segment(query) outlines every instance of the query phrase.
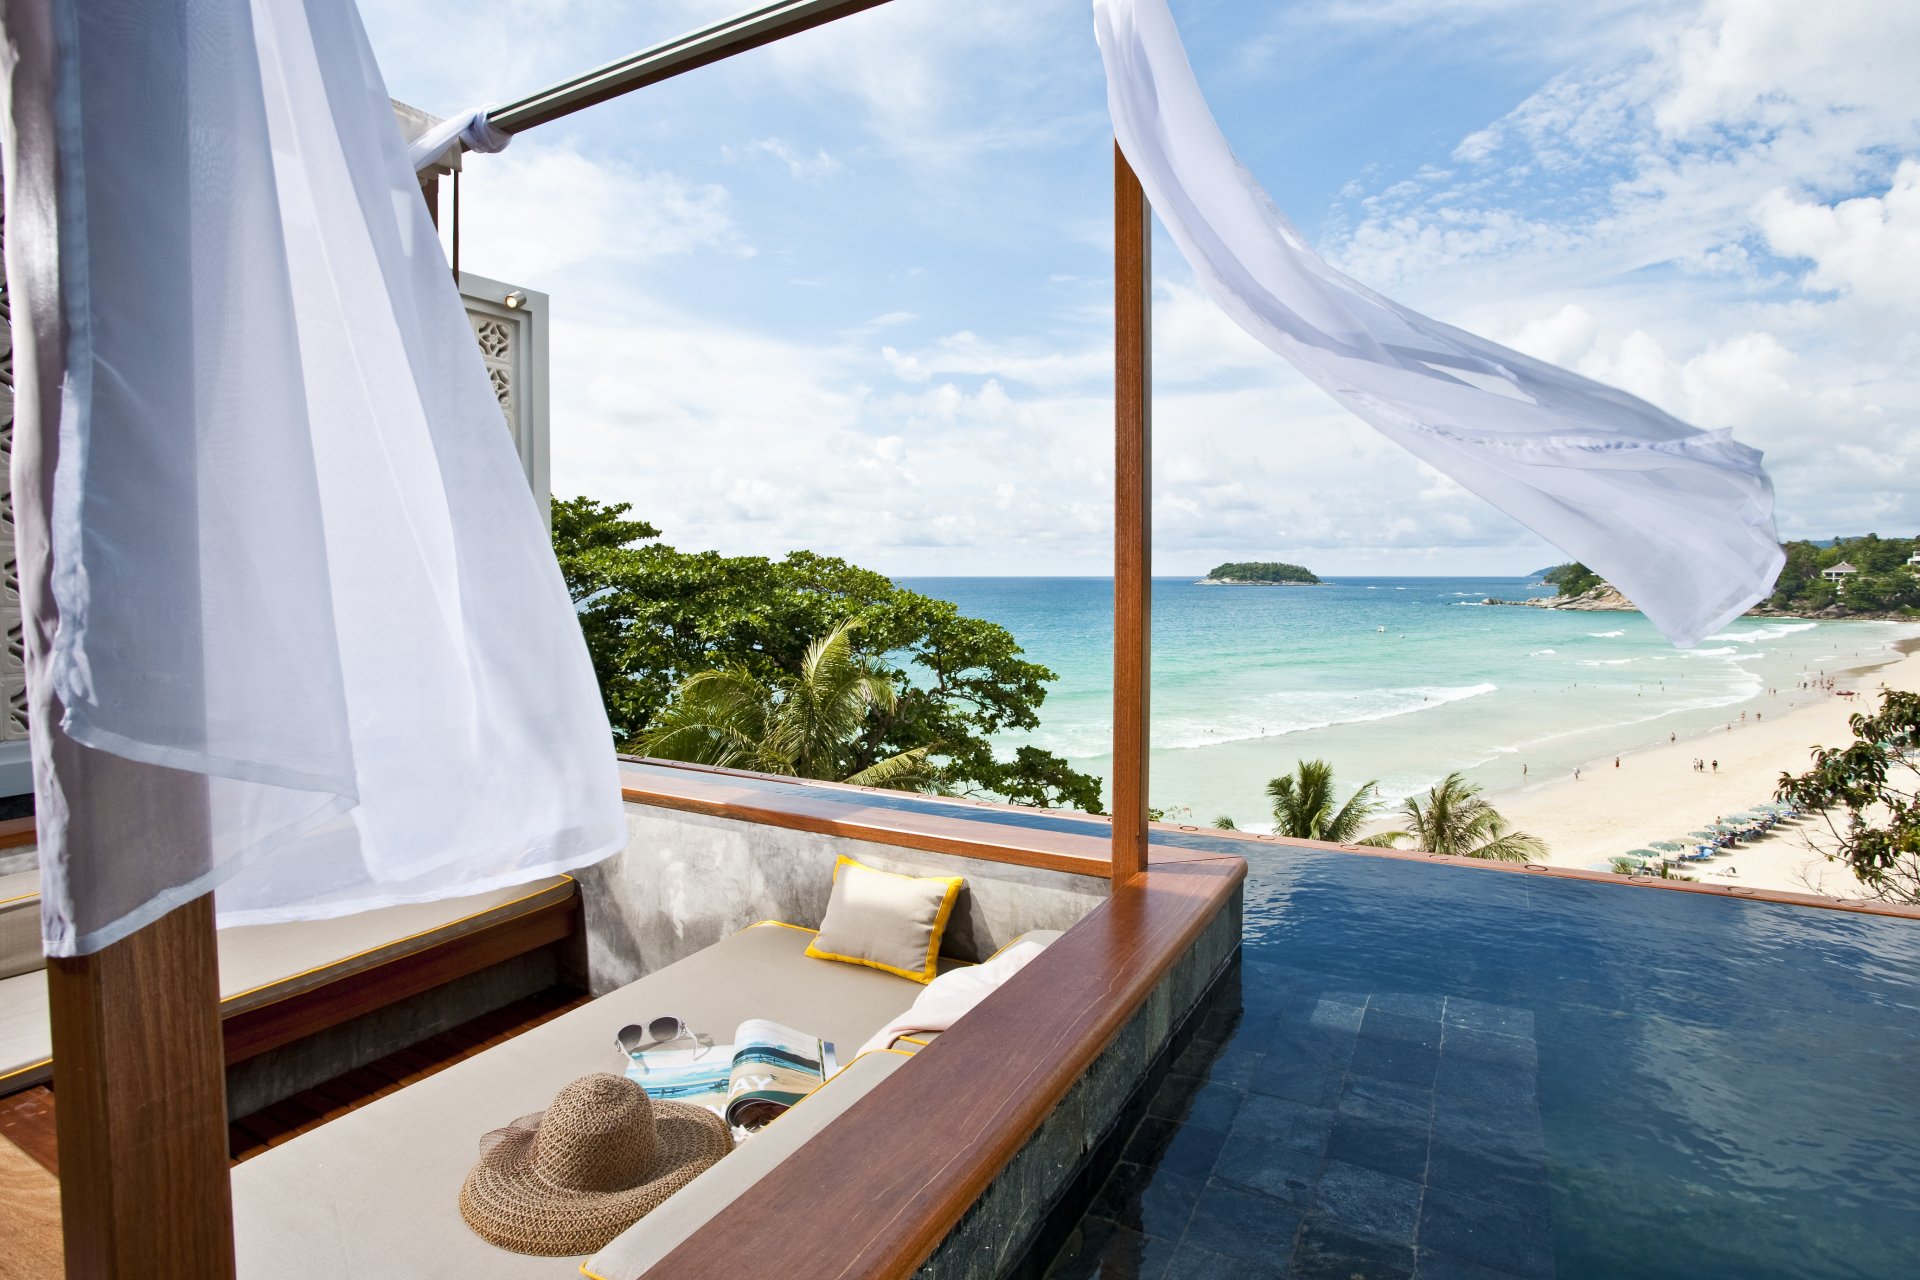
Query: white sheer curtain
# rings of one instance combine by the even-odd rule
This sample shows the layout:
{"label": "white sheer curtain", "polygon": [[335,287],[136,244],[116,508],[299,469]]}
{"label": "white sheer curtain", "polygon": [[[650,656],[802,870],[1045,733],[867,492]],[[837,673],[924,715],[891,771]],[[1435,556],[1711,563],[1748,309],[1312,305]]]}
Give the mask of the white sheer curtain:
{"label": "white sheer curtain", "polygon": [[385,88],[351,0],[55,0],[44,77],[28,57],[8,63],[8,268],[27,345],[15,459],[48,953],[97,950],[183,901],[215,887],[222,924],[308,918],[485,890],[580,866],[622,847],[626,833],[611,739],[578,626],[406,156]]}
{"label": "white sheer curtain", "polygon": [[1232,153],[1200,92],[1165,0],[1094,0],[1096,35],[1106,66],[1109,102],[1116,138],[1159,217],[1212,299],[1249,333],[1277,352],[1358,417],[1616,584],[1674,643],[1687,647],[1719,628],[1769,593],[1784,559],[1774,529],[1772,488],[1757,451],[1734,440],[1729,431],[1698,431],[1644,401],[1423,316],[1366,288],[1322,261]]}

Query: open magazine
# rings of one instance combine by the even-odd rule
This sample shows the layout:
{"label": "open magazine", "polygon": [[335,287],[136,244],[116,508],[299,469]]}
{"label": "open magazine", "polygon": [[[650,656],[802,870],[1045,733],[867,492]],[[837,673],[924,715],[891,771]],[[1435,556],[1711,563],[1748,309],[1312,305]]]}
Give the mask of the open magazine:
{"label": "open magazine", "polygon": [[833,1044],[764,1019],[750,1019],[737,1026],[733,1043],[647,1051],[634,1055],[625,1073],[655,1099],[703,1106],[722,1116],[732,1127],[752,1131],[765,1125],[817,1088],[838,1069]]}

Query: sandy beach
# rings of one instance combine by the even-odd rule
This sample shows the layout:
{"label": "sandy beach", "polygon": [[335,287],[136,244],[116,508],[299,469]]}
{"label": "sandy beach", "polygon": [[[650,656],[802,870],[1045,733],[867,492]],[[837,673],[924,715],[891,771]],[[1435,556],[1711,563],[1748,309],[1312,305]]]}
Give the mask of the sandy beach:
{"label": "sandy beach", "polygon": [[[1805,769],[1812,746],[1838,746],[1850,740],[1849,716],[1877,702],[1871,697],[1881,686],[1910,691],[1920,687],[1920,639],[1903,643],[1906,652],[1884,663],[1828,673],[1837,680],[1836,692],[1782,689],[1749,705],[1744,721],[1736,711],[1730,727],[1648,749],[1584,763],[1577,781],[1570,775],[1487,796],[1516,828],[1542,837],[1549,845],[1548,864],[1582,868],[1659,839],[1683,839],[1723,815],[1749,809],[1771,799],[1780,773]],[[1823,820],[1813,816],[1780,825],[1767,837],[1687,870],[1699,880],[1843,897],[1863,896],[1862,886],[1844,866],[1826,860],[1808,843],[1808,833],[1826,834]],[[1719,762],[1717,771],[1695,772],[1691,765],[1696,758]],[[1839,690],[1857,691],[1855,698],[1839,697]]]}

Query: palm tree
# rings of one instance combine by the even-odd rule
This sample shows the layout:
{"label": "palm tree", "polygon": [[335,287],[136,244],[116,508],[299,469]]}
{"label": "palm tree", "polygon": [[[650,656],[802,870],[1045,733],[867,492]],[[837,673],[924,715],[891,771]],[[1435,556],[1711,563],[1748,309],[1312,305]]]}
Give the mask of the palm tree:
{"label": "palm tree", "polygon": [[1506,820],[1480,796],[1480,787],[1467,783],[1457,770],[1429,789],[1424,802],[1418,796],[1405,799],[1401,811],[1409,830],[1399,834],[1411,839],[1418,848],[1429,852],[1520,863],[1546,853],[1546,843],[1537,837],[1509,829]]}
{"label": "palm tree", "polygon": [[924,746],[857,768],[859,742],[872,714],[890,715],[898,703],[898,690],[886,668],[853,650],[857,620],[842,623],[809,645],[796,674],[777,676],[770,684],[741,665],[698,673],[681,682],[673,700],[635,741],[641,753],[662,758],[901,790],[928,790],[937,786],[937,773]]}
{"label": "palm tree", "polygon": [[1400,833],[1388,833],[1355,840],[1359,830],[1382,806],[1377,797],[1377,782],[1365,782],[1344,804],[1335,806],[1332,767],[1322,760],[1297,761],[1295,773],[1274,778],[1267,784],[1267,793],[1272,803],[1276,834],[1301,839],[1372,845],[1390,843],[1389,837]]}

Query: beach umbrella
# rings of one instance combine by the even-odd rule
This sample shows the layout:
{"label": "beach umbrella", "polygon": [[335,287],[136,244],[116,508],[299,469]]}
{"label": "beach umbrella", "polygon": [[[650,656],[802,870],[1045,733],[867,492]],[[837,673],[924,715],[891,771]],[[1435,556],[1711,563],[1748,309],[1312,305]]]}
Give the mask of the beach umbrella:
{"label": "beach umbrella", "polygon": [[1663,840],[1650,843],[1651,849],[1669,852],[1683,850],[1686,846],[1682,842],[1670,840]]}
{"label": "beach umbrella", "polygon": [[1625,856],[1643,861],[1650,859],[1658,859],[1659,853],[1651,848],[1640,848],[1629,851]]}
{"label": "beach umbrella", "polygon": [[1689,833],[1691,836],[1697,839],[1710,839],[1714,836],[1720,833],[1716,830],[1696,830]]}

